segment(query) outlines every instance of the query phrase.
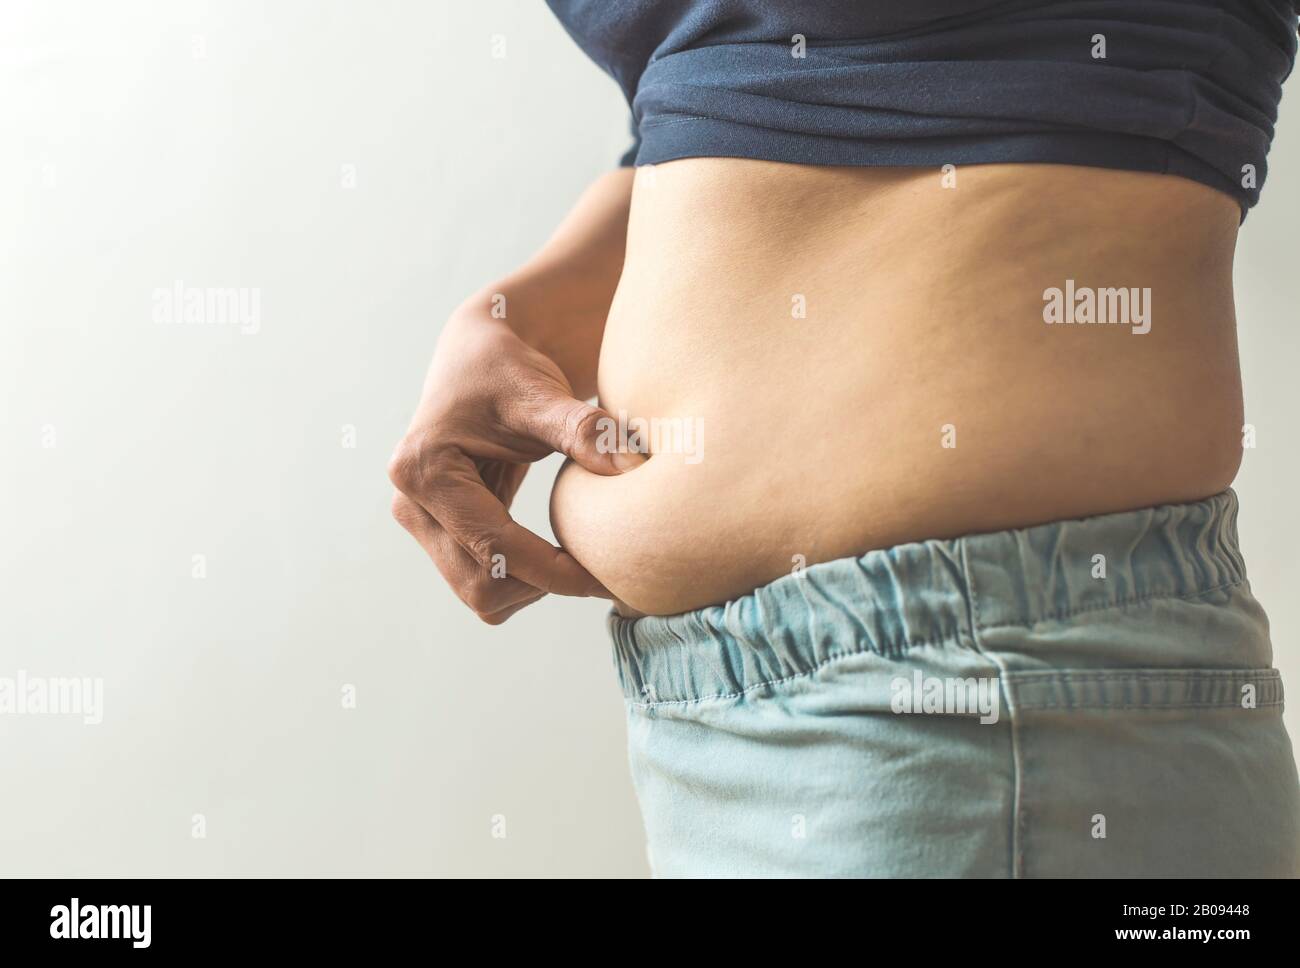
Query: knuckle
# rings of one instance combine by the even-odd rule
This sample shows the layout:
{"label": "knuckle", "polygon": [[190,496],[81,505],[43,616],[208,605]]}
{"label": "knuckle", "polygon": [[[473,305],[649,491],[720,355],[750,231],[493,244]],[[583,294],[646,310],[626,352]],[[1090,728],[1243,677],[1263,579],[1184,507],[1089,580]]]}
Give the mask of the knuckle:
{"label": "knuckle", "polygon": [[397,490],[391,499],[390,509],[392,516],[396,522],[409,530],[416,520],[417,516],[418,505],[403,493]]}
{"label": "knuckle", "polygon": [[404,492],[415,489],[420,485],[422,477],[423,449],[419,441],[407,436],[399,443],[389,460],[387,468],[388,477],[395,487]]}
{"label": "knuckle", "polygon": [[567,577],[565,568],[567,556],[561,549],[553,548],[547,567],[540,577],[537,587],[548,594],[565,593],[570,582],[565,580]]}
{"label": "knuckle", "polygon": [[390,458],[387,469],[390,481],[398,490],[409,494],[430,492],[438,486],[445,454],[444,450],[424,436],[407,435],[399,444]]}
{"label": "knuckle", "polygon": [[575,449],[584,446],[586,441],[594,439],[599,428],[598,423],[601,415],[599,411],[576,400],[563,414],[563,427],[561,435],[565,451],[570,453]]}
{"label": "knuckle", "polygon": [[464,544],[466,551],[479,563],[486,566],[491,565],[495,556],[501,552],[501,540],[508,521],[499,526],[479,531],[469,536]]}
{"label": "knuckle", "polygon": [[472,610],[481,617],[495,609],[496,603],[494,599],[493,589],[484,581],[476,580],[463,590],[461,596],[464,603]]}

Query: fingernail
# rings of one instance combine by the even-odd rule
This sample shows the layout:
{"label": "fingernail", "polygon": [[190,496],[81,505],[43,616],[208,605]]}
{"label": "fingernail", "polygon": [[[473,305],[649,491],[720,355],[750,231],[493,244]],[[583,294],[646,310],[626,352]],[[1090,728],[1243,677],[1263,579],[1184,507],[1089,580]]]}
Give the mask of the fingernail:
{"label": "fingernail", "polygon": [[640,466],[648,459],[646,455],[633,451],[615,451],[612,456],[614,466],[621,472],[628,471]]}

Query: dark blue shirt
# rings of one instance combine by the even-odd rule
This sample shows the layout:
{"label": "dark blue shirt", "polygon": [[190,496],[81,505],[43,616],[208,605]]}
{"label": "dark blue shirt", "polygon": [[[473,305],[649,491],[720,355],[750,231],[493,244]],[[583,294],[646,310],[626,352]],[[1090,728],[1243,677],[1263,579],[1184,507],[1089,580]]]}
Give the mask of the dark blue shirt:
{"label": "dark blue shirt", "polygon": [[686,157],[727,156],[819,165],[921,166],[1006,162],[1065,163],[1178,174],[1230,193],[1245,210],[1259,199],[1283,81],[1295,65],[1298,0],[1002,0],[824,0],[807,3],[742,0],[547,0],[559,19],[591,58],[619,82],[631,107],[637,141],[623,163],[650,164]]}

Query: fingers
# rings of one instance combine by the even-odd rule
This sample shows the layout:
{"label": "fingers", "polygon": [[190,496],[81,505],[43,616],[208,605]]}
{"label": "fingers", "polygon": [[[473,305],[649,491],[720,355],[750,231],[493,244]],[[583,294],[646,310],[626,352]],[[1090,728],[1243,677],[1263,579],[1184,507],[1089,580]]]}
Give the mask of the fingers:
{"label": "fingers", "polygon": [[509,509],[527,471],[527,465],[510,462],[496,461],[474,461],[484,483],[501,502]]}
{"label": "fingers", "polygon": [[392,504],[393,517],[413,536],[429,556],[452,589],[485,623],[499,624],[521,609],[545,596],[545,592],[508,575],[493,577],[492,571],[481,566],[450,537],[418,503],[399,491],[394,496]]}
{"label": "fingers", "polygon": [[648,455],[627,449],[625,436],[620,438],[617,422],[608,412],[561,393],[556,393],[524,406],[518,416],[521,430],[568,457],[589,471],[605,476],[618,475],[639,466],[646,461]]}
{"label": "fingers", "polygon": [[477,616],[486,624],[495,626],[502,624],[517,612],[525,608],[544,597],[545,593],[538,592],[535,596],[496,612]]}
{"label": "fingers", "polygon": [[473,460],[458,450],[444,449],[431,454],[403,454],[401,447],[390,467],[390,476],[400,491],[422,508],[480,567],[516,578],[540,591],[573,596],[610,595],[590,574],[569,555],[513,521],[501,501],[485,485]]}

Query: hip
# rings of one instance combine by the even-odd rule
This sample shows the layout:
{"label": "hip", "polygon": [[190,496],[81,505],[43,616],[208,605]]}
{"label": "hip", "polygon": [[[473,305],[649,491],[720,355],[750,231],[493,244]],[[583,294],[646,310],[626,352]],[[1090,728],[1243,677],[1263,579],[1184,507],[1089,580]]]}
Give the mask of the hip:
{"label": "hip", "polygon": [[848,874],[873,876],[1294,876],[1300,872],[1300,794],[1292,750],[1281,720],[1283,695],[1262,610],[1251,594],[1235,538],[1236,498],[1229,491],[1208,500],[957,539],[914,543],[806,568],[725,605],[668,617],[610,618],[618,669],[627,699],[631,760],[656,871],[665,874]]}

